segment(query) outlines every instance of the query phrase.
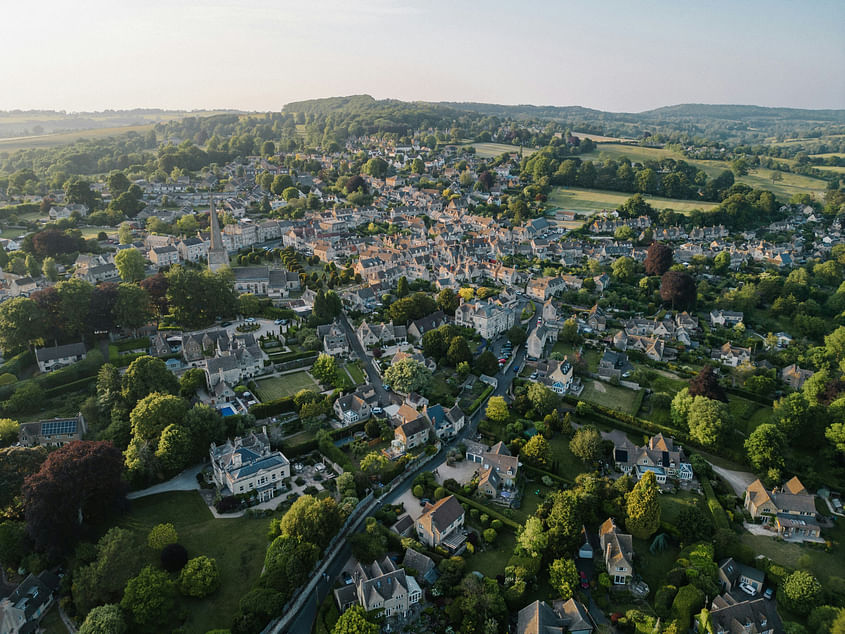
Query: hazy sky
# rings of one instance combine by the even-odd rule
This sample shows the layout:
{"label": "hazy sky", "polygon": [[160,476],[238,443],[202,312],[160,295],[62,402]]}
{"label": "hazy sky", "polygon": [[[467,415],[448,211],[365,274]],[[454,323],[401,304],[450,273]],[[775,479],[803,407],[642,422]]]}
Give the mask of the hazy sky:
{"label": "hazy sky", "polygon": [[142,107],[277,110],[287,102],[308,98],[367,93],[377,98],[575,105],[618,111],[637,111],[681,102],[734,103],[815,108],[845,108],[845,0],[646,0],[510,1],[420,0],[416,3],[384,0],[113,0],[29,0],[0,9],[0,109],[51,108],[73,111]]}

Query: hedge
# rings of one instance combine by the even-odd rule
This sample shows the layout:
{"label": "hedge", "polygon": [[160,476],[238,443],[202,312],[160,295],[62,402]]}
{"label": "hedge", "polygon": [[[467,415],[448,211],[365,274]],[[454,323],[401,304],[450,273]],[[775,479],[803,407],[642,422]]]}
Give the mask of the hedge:
{"label": "hedge", "polygon": [[713,517],[716,528],[729,528],[729,522],[724,510],[717,498],[709,481],[702,479],[701,482],[702,490],[704,491],[708,506]]}
{"label": "hedge", "polygon": [[518,523],[499,512],[489,507],[482,504],[471,498],[467,497],[455,492],[451,492],[459,501],[479,510],[483,513],[485,513],[493,519],[498,519],[506,526],[510,527],[515,531],[521,530],[522,526]]}
{"label": "hedge", "polygon": [[292,397],[283,397],[283,398],[257,403],[249,408],[249,413],[253,415],[257,419],[263,419],[283,413],[292,412],[296,412],[297,410]]}
{"label": "hedge", "polygon": [[298,360],[313,357],[316,359],[319,353],[316,351],[302,351],[300,352],[293,352],[273,354],[273,353],[267,355],[273,363],[282,363],[287,361]]}
{"label": "hedge", "polygon": [[24,370],[35,363],[35,358],[32,350],[26,350],[6,360],[0,367],[0,374],[10,373],[19,378]]}
{"label": "hedge", "polygon": [[526,471],[537,474],[541,476],[547,476],[551,478],[567,484],[573,484],[574,481],[564,477],[543,469],[527,464],[523,464],[522,466]]}
{"label": "hedge", "polygon": [[764,396],[740,388],[728,387],[724,389],[728,394],[732,394],[764,406],[771,407],[773,406],[773,400]]}
{"label": "hedge", "polygon": [[150,341],[146,338],[138,338],[130,340],[121,341],[110,344],[110,346],[114,346],[119,352],[123,352],[140,348],[147,350],[150,346]]}
{"label": "hedge", "polygon": [[[295,445],[286,444],[284,440],[281,443],[284,455],[289,458],[303,455],[319,448],[316,437]],[[341,429],[330,430],[330,434],[333,441],[346,436],[351,435],[358,431],[363,431],[365,425],[367,421],[363,421]],[[328,457],[342,466],[346,469],[345,463],[335,459],[337,455],[332,452],[333,455]],[[348,460],[340,449],[335,446],[336,449]]]}
{"label": "hedge", "polygon": [[493,385],[488,385],[478,398],[472,403],[467,414],[470,416],[474,414],[479,408],[485,400],[495,389]]}
{"label": "hedge", "polygon": [[45,395],[47,398],[64,394],[81,391],[88,388],[96,383],[97,377],[95,376],[89,376],[78,380],[53,387],[45,390]]}

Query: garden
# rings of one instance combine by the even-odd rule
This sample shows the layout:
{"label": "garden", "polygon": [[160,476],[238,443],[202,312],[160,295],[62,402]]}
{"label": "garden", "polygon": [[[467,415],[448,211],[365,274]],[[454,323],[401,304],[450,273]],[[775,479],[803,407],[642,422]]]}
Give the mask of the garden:
{"label": "garden", "polygon": [[261,401],[270,401],[282,398],[294,396],[298,392],[304,389],[319,392],[321,388],[314,379],[304,370],[298,372],[265,378],[255,380],[256,392]]}

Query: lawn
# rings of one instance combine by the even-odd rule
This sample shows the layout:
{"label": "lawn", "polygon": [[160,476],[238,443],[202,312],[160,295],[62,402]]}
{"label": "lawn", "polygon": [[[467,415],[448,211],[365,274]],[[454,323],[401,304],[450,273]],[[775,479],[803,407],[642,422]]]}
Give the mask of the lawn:
{"label": "lawn", "polygon": [[729,395],[728,409],[732,417],[734,425],[746,435],[748,435],[761,424],[766,422],[770,422],[772,413],[772,408],[754,402],[734,395]]}
{"label": "lawn", "polygon": [[585,401],[611,408],[618,411],[634,415],[638,412],[643,396],[642,391],[636,391],[595,380],[586,380],[584,384],[584,389],[579,398]]}
{"label": "lawn", "polygon": [[777,540],[771,537],[746,533],[741,536],[741,542],[752,549],[755,554],[765,556],[777,563],[792,569],[802,568],[810,571],[819,579],[823,586],[827,584],[829,578],[834,576],[839,577],[843,576],[842,570],[845,565],[845,558],[842,551],[845,524],[841,524],[831,531],[823,530],[822,536],[833,542],[832,552]]}
{"label": "lawn", "polygon": [[257,393],[261,401],[267,401],[292,396],[303,389],[307,389],[320,392],[320,387],[312,377],[305,371],[298,372],[264,379],[260,379],[256,381]]}
{"label": "lawn", "polygon": [[468,571],[478,571],[488,577],[495,578],[498,574],[503,574],[513,552],[517,540],[510,529],[502,529],[494,545],[483,552],[476,551],[474,555],[466,555]]}
{"label": "lawn", "polygon": [[[589,371],[594,374],[597,370],[601,355],[598,350],[588,347],[582,347],[582,353],[587,364]],[[573,347],[569,344],[560,341],[555,343],[552,352],[558,352],[569,357],[570,362],[574,361],[576,356],[576,352]]]}
{"label": "lawn", "polygon": [[519,153],[521,149],[523,156],[529,156],[534,153],[536,149],[507,144],[487,142],[488,143],[473,143],[470,145],[476,149],[476,155],[480,158],[492,158],[500,155],[504,153],[509,153],[514,152]]}
{"label": "lawn", "polygon": [[228,628],[235,613],[240,599],[258,578],[268,543],[267,539],[268,519],[215,519],[196,491],[166,493],[147,497],[132,502],[131,509],[120,524],[138,533],[144,539],[151,528],[159,523],[170,522],[176,527],[180,543],[186,547],[190,557],[206,555],[217,560],[222,585],[216,593],[205,599],[183,599],[188,616],[182,631],[200,634],[216,628]]}
{"label": "lawn", "polygon": [[650,550],[651,540],[645,540],[633,539],[634,552],[636,557],[634,566],[635,572],[641,576],[649,586],[651,597],[666,581],[666,574],[672,569],[680,551],[676,545],[668,545],[664,551],[652,554]]}
{"label": "lawn", "polygon": [[[553,208],[557,207],[565,210],[594,212],[606,209],[615,209],[628,200],[633,194],[621,192],[570,187],[554,187],[548,198],[548,205]],[[657,209],[670,208],[680,213],[690,212],[695,209],[704,210],[712,208],[715,204],[704,201],[680,200],[649,196],[645,199]]]}
{"label": "lawn", "polygon": [[661,519],[671,524],[675,525],[682,510],[686,507],[695,507],[701,499],[698,495],[685,491],[681,491],[673,495],[666,494],[660,495],[658,499],[661,509]]}
{"label": "lawn", "polygon": [[352,380],[356,385],[360,385],[366,383],[367,381],[365,374],[358,363],[347,363],[345,367],[346,367],[347,372]]}
{"label": "lawn", "polygon": [[58,606],[56,605],[50,609],[41,621],[40,626],[46,634],[67,634],[68,632],[67,628],[62,621],[59,612]]}
{"label": "lawn", "polygon": [[[551,464],[549,471],[556,473],[567,480],[574,481],[578,474],[589,470],[582,461],[573,455],[569,447],[569,438],[561,434],[557,434],[549,441],[550,451],[549,459]],[[526,485],[526,490],[531,487],[531,494],[533,497],[533,491],[538,487],[534,486]]]}

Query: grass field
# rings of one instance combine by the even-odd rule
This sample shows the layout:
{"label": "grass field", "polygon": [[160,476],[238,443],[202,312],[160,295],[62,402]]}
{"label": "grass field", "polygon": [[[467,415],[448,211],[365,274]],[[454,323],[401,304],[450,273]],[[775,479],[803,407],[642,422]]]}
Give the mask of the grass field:
{"label": "grass field", "polygon": [[312,377],[304,371],[263,379],[256,380],[257,393],[262,402],[292,396],[302,389],[309,389],[315,391],[320,391],[320,387]]}
{"label": "grass field", "polygon": [[510,529],[504,529],[499,532],[499,535],[494,545],[484,552],[477,552],[470,556],[464,555],[467,559],[467,571],[478,571],[488,577],[494,578],[500,574],[504,574],[504,570],[512,554],[516,544],[515,537]]}
{"label": "grass field", "polygon": [[[601,357],[601,353],[595,349],[584,346],[582,352],[588,368],[590,372],[596,372]],[[576,355],[575,351],[571,345],[560,341],[555,343],[552,352],[558,352],[567,356],[570,362],[574,362]]]}
{"label": "grass field", "polygon": [[634,140],[617,137],[612,137],[586,132],[573,131],[572,134],[582,139],[588,138],[597,143],[610,143],[615,142],[619,143],[624,142],[634,142]]}
{"label": "grass field", "polygon": [[[574,456],[569,447],[569,438],[563,435],[557,434],[549,441],[550,451],[549,459],[553,466],[550,470],[573,482],[577,476],[588,469],[581,460]],[[533,490],[538,487],[532,486],[525,489],[531,488],[531,494],[533,497]]]}
{"label": "grass field", "polygon": [[476,156],[483,158],[492,158],[500,155],[504,153],[514,152],[519,153],[521,149],[524,156],[529,156],[535,152],[535,149],[527,147],[520,148],[520,146],[498,143],[473,143],[470,145],[476,149]]}
{"label": "grass field", "polygon": [[845,175],[845,166],[815,166],[815,168],[820,170],[840,173]]}
{"label": "grass field", "polygon": [[584,384],[584,389],[579,399],[614,409],[628,414],[635,415],[639,409],[642,398],[642,393],[595,380],[586,380]]}
{"label": "grass field", "polygon": [[[548,199],[548,205],[553,208],[591,213],[605,209],[615,209],[628,200],[634,194],[601,190],[597,190],[569,187],[554,187]],[[657,197],[646,197],[647,201],[657,209],[670,208],[680,213],[685,213],[696,209],[705,210],[713,207],[713,203],[703,201],[679,200]]]}
{"label": "grass field", "polygon": [[682,491],[674,495],[664,494],[658,497],[659,504],[661,508],[661,519],[671,524],[676,524],[682,510],[686,507],[695,507],[701,497],[686,491]]}
{"label": "grass field", "polygon": [[366,378],[365,374],[361,368],[358,363],[349,363],[345,366],[347,372],[352,380],[355,384],[360,385],[366,383]]}
{"label": "grass field", "polygon": [[120,135],[130,132],[145,132],[153,128],[153,124],[131,126],[121,126],[68,132],[62,133],[0,139],[0,152],[12,152],[22,149],[42,148],[66,145],[84,139],[92,139]]}
{"label": "grass field", "polygon": [[728,409],[731,415],[735,427],[743,431],[745,435],[748,435],[761,424],[771,421],[772,411],[771,407],[764,406],[749,400],[733,395],[729,395]]}
{"label": "grass field", "polygon": [[132,508],[120,524],[124,527],[135,531],[144,542],[147,534],[157,523],[172,522],[179,536],[180,543],[185,546],[190,557],[205,555],[216,559],[220,571],[221,587],[216,593],[204,599],[182,599],[188,616],[182,632],[200,634],[212,629],[229,627],[241,597],[249,590],[259,575],[268,543],[267,538],[268,520],[243,518],[215,519],[196,491],[167,493],[146,497],[132,502]]}

